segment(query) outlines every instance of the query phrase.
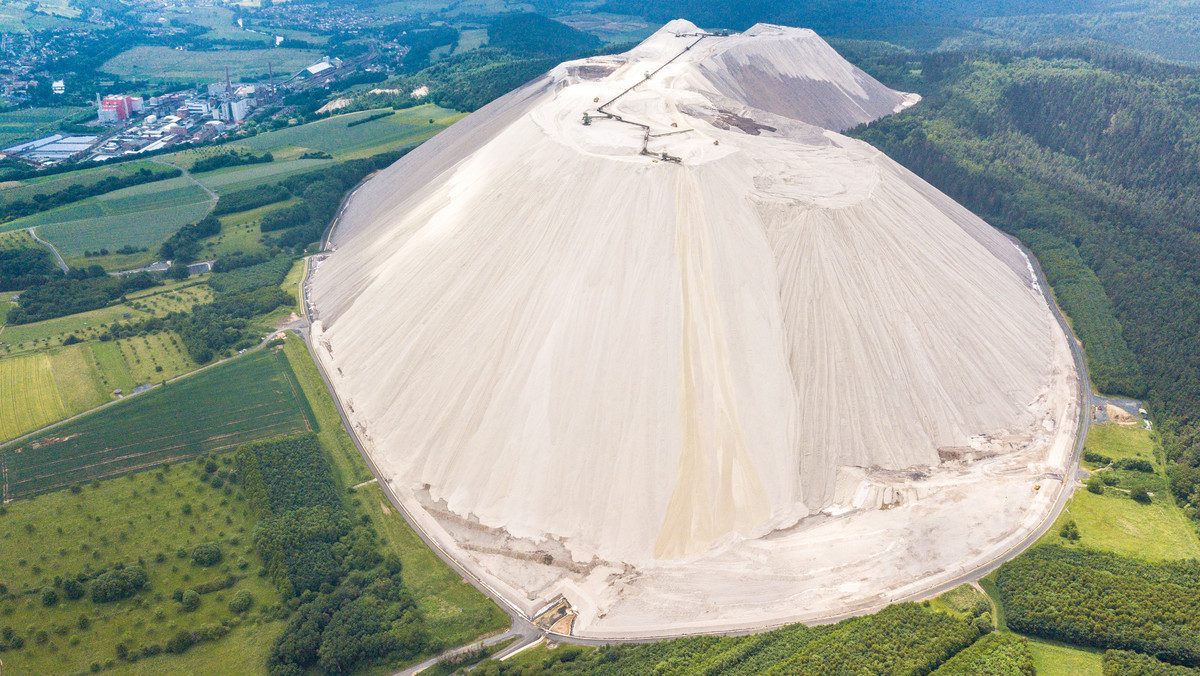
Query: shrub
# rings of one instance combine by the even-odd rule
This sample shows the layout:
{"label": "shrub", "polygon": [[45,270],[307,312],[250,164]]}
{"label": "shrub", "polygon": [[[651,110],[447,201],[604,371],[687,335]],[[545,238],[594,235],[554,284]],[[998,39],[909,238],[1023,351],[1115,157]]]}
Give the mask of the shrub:
{"label": "shrub", "polygon": [[1139,503],[1144,504],[1151,504],[1151,498],[1146,488],[1142,486],[1138,486],[1130,490],[1130,498]]}
{"label": "shrub", "polygon": [[191,612],[199,608],[201,601],[200,595],[194,590],[188,589],[182,593],[181,600],[181,604],[184,611]]}
{"label": "shrub", "polygon": [[206,567],[212,566],[218,563],[222,560],[223,556],[221,549],[216,543],[203,543],[194,548],[192,554],[192,559],[195,564]]}
{"label": "shrub", "polygon": [[1062,525],[1060,529],[1060,536],[1072,542],[1078,541],[1081,537],[1076,522],[1073,520],[1069,520]]}
{"label": "shrub", "polygon": [[49,607],[56,605],[59,600],[58,592],[52,587],[47,587],[42,590],[41,595],[42,606]]}
{"label": "shrub", "polygon": [[238,614],[246,612],[251,606],[253,602],[253,596],[246,590],[241,590],[235,594],[229,603],[229,608],[231,612]]}
{"label": "shrub", "polygon": [[100,575],[93,580],[90,587],[90,593],[92,601],[98,603],[110,602],[130,597],[145,586],[147,579],[145,571],[139,566],[132,566],[107,572]]}
{"label": "shrub", "polygon": [[1115,468],[1136,471],[1144,473],[1154,473],[1154,467],[1148,460],[1133,458],[1123,458],[1115,462]]}
{"label": "shrub", "polygon": [[76,578],[69,578],[64,581],[63,586],[64,594],[68,600],[76,600],[81,598],[86,594],[86,590],[82,582]]}
{"label": "shrub", "polygon": [[1105,491],[1105,485],[1102,479],[1098,476],[1091,476],[1086,482],[1087,491],[1101,496]]}

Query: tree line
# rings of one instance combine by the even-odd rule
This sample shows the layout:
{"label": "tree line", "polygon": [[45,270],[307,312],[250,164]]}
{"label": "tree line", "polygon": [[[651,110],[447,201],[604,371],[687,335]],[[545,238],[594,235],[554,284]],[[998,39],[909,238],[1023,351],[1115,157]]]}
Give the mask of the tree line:
{"label": "tree line", "polygon": [[1143,652],[1178,665],[1200,667],[1200,561],[1150,563],[1103,552],[1049,545],[1034,548],[999,568],[995,582],[1005,609],[1008,626],[1018,632],[1079,645]]}
{"label": "tree line", "polygon": [[400,560],[380,555],[377,535],[365,517],[356,525],[344,503],[316,435],[311,433],[242,445],[235,457],[249,503],[260,519],[254,534],[256,548],[264,560],[267,574],[280,590],[294,614],[273,647],[266,665],[271,676],[295,676],[314,672],[332,674],[348,673],[368,661],[416,656],[431,647],[425,622],[402,581]]}

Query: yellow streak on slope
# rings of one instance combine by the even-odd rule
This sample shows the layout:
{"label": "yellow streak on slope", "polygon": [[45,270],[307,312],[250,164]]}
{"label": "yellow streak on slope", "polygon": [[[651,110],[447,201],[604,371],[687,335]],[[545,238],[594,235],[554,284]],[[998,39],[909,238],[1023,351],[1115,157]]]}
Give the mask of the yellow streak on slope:
{"label": "yellow streak on slope", "polygon": [[[681,441],[678,477],[655,546],[656,559],[684,558],[703,554],[715,539],[733,531],[743,531],[763,523],[770,515],[770,504],[759,474],[750,459],[738,417],[726,341],[712,272],[712,245],[704,212],[695,202],[702,198],[690,170],[679,168],[676,193],[676,252],[679,263],[682,298],[682,341],[680,375],[680,409]],[[714,427],[706,430],[704,420],[711,420]]]}

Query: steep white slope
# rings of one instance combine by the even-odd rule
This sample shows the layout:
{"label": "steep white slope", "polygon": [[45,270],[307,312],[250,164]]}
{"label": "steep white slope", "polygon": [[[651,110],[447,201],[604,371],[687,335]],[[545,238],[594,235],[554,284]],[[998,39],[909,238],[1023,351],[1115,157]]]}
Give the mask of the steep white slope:
{"label": "steep white slope", "polygon": [[[675,592],[660,591],[679,576],[740,576],[728,563],[749,552],[795,564],[818,547],[802,518],[903,504],[952,506],[964,496],[944,487],[978,482],[998,461],[1007,479],[985,480],[972,493],[981,506],[999,498],[1007,507],[959,545],[974,553],[1013,535],[1034,509],[1049,507],[1031,491],[1017,500],[1011,494],[1014,472],[1030,476],[1065,460],[1064,439],[1069,447],[1074,378],[1062,337],[1022,254],[995,231],[866,144],[830,132],[880,117],[916,99],[887,89],[844,61],[811,31],[763,26],[729,37],[702,37],[686,22],[673,22],[628,54],[567,64],[487,107],[382,172],[358,191],[334,233],[336,251],[318,266],[309,293],[319,318],[313,337],[376,462],[460,557],[525,604],[565,592],[589,621],[619,627],[680,623],[653,608],[692,613]],[[687,590],[705,608],[712,585],[743,590],[736,617],[780,616],[778,572],[754,583],[708,582],[705,590]],[[900,576],[903,581],[945,570],[936,553]],[[951,513],[923,507],[922,518],[945,519]],[[637,86],[598,113],[597,108],[627,88]],[[789,584],[829,584],[806,576]],[[993,458],[977,467],[961,458]]]}

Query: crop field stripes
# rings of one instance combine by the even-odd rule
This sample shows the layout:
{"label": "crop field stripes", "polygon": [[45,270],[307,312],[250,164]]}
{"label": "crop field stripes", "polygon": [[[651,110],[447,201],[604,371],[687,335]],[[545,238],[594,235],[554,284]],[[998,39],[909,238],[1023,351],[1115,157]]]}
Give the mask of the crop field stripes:
{"label": "crop field stripes", "polygon": [[192,457],[201,453],[226,451],[248,441],[314,429],[313,416],[282,355],[260,349],[195,375],[118,403],[10,445],[3,453],[6,470],[6,495],[11,499],[31,496],[88,481],[110,477]]}

